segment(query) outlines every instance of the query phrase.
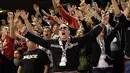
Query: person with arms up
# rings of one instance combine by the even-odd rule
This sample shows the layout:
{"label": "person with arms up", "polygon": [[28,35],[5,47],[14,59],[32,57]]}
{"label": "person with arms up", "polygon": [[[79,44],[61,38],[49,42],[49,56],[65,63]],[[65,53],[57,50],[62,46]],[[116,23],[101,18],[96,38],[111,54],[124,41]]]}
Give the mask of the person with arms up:
{"label": "person with arms up", "polygon": [[80,47],[81,49],[84,44],[85,46],[85,42],[91,42],[91,40],[96,38],[100,33],[105,26],[104,25],[108,22],[108,18],[106,17],[105,17],[102,19],[102,23],[96,26],[89,32],[84,35],[85,36],[74,38],[75,37],[71,37],[69,29],[67,25],[63,24],[60,25],[59,30],[59,38],[55,39],[51,39],[47,40],[43,39],[28,31],[28,28],[27,30],[25,25],[23,28],[19,28],[21,32],[22,34],[23,32],[23,36],[24,36],[30,40],[31,41],[44,47],[48,49],[52,52],[53,60],[53,66],[54,64],[53,68],[55,73],[77,73],[77,69],[79,64],[79,53]]}

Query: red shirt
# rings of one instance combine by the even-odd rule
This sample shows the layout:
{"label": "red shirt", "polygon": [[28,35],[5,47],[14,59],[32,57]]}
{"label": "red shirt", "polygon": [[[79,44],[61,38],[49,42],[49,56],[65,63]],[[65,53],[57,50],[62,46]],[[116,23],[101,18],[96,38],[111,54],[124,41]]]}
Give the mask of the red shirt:
{"label": "red shirt", "polygon": [[74,17],[69,15],[60,4],[58,7],[58,9],[61,15],[69,24],[68,25],[72,28],[78,29],[80,27],[78,23],[78,20]]}
{"label": "red shirt", "polygon": [[[5,57],[11,59],[9,58],[13,58],[14,48],[14,38],[13,38],[9,36],[7,36],[3,41],[2,39],[2,44],[4,44],[4,53]],[[3,43],[6,42],[6,44]]]}

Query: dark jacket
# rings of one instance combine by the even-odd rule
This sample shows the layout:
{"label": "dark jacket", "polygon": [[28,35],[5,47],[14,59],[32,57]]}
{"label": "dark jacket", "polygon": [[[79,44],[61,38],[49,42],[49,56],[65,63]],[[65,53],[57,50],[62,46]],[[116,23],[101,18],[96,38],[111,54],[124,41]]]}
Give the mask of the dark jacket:
{"label": "dark jacket", "polygon": [[52,52],[54,67],[54,72],[68,71],[72,71],[77,70],[79,63],[79,54],[80,48],[82,48],[86,43],[87,41],[88,43],[92,41],[91,40],[95,39],[100,33],[102,31],[102,27],[98,25],[94,28],[94,29],[87,33],[82,37],[74,38],[70,38],[70,42],[69,43],[73,45],[72,47],[67,49],[67,54],[66,52],[67,56],[67,63],[65,67],[60,67],[59,64],[61,59],[62,51],[60,46],[62,45],[59,45],[59,40],[58,42],[59,37],[58,39],[53,39],[47,40],[43,39],[38,36],[35,35],[31,33],[26,30],[26,32],[24,36],[30,40],[31,41],[44,47],[50,49],[51,53]]}
{"label": "dark jacket", "polygon": [[122,27],[120,31],[121,37],[121,46],[122,50],[126,51],[125,52],[125,55],[129,57],[130,57],[130,20],[127,19],[124,15],[123,13],[122,15],[118,17],[119,22],[118,20],[118,22]]}
{"label": "dark jacket", "polygon": [[[105,47],[105,53],[111,58],[106,58],[105,60],[110,66],[112,63],[111,55],[110,44],[111,42],[115,36],[117,32],[117,30],[121,29],[120,28],[120,25],[118,24],[112,31],[108,36],[104,37]],[[96,67],[99,61],[99,60],[101,53],[101,49],[99,43],[98,45],[96,38],[91,44],[91,49],[92,47],[91,52],[90,59],[90,63],[92,67]]]}

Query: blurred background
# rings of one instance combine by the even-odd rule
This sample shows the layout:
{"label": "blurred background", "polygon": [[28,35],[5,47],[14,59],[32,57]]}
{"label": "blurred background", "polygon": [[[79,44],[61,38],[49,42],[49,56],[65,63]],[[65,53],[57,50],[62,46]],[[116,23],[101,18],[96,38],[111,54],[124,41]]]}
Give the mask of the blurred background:
{"label": "blurred background", "polygon": [[[23,9],[27,11],[28,11],[33,14],[34,13],[33,8],[33,4],[35,3],[39,5],[41,9],[42,8],[46,10],[50,9],[48,8],[53,8],[52,0],[3,0],[1,1],[0,2],[0,21],[2,19],[6,19],[7,13],[9,11],[15,11],[17,9]],[[80,1],[81,0],[61,0],[61,4],[64,6],[75,4],[75,5],[79,5]],[[90,3],[91,4],[95,1],[99,4],[98,5],[103,7],[106,6],[106,5],[109,0],[90,0],[86,0],[86,3]]]}

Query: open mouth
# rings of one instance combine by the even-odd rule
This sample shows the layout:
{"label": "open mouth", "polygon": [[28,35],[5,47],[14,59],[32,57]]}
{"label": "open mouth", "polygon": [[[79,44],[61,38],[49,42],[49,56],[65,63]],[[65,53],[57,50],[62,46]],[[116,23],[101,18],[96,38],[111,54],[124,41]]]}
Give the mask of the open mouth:
{"label": "open mouth", "polygon": [[48,34],[44,35],[47,36],[48,36]]}
{"label": "open mouth", "polygon": [[63,32],[62,35],[65,35],[65,32]]}

